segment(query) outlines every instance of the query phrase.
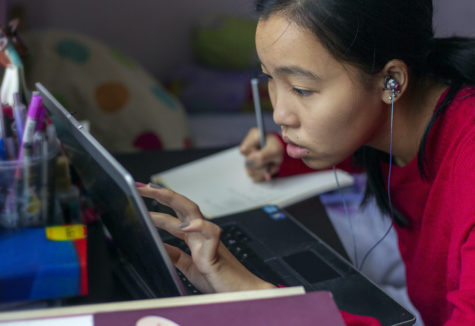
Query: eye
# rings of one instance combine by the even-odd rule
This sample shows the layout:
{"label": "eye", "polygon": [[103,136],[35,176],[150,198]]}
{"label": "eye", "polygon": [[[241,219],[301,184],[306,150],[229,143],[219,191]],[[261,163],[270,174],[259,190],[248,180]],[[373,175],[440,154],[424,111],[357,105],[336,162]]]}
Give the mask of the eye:
{"label": "eye", "polygon": [[314,92],[309,90],[305,90],[293,87],[292,90],[292,92],[298,96],[303,97],[309,96],[313,94]]}

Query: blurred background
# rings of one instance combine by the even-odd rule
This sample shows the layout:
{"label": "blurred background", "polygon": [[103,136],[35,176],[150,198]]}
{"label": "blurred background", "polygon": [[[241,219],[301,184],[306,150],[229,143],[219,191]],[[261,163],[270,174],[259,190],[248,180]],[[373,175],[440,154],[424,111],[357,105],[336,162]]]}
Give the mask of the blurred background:
{"label": "blurred background", "polygon": [[[53,0],[32,1],[24,0],[0,0],[0,19],[3,26],[12,18],[20,18],[20,34],[29,49],[29,55],[24,59],[26,79],[32,89],[39,80],[70,110],[76,112],[78,118],[90,121],[91,133],[113,152],[125,152],[154,149],[177,149],[193,147],[211,147],[235,145],[243,138],[249,128],[255,125],[249,80],[257,71],[254,43],[255,18],[253,0],[235,0],[165,1],[137,0],[129,2],[110,0],[91,0],[75,1]],[[438,36],[460,35],[475,36],[475,0],[435,1],[434,28]],[[270,104],[263,86],[260,97],[266,113],[266,127],[270,130],[277,129],[272,122]]]}

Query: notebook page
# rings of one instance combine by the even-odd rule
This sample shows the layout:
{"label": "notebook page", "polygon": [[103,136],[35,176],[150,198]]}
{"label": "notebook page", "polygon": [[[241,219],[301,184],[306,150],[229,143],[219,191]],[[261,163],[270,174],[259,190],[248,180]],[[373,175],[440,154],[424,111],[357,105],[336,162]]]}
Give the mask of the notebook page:
{"label": "notebook page", "polygon": [[[246,210],[265,205],[272,204],[283,207],[318,194],[335,189],[337,186],[333,171],[331,170],[274,179],[268,182],[255,183],[246,174],[244,158],[240,153],[238,147],[234,147],[209,156],[174,168],[152,176],[151,181],[165,186],[189,198],[200,206],[202,213],[209,218],[213,218]],[[343,187],[353,184],[352,175],[337,169],[339,183]]]}

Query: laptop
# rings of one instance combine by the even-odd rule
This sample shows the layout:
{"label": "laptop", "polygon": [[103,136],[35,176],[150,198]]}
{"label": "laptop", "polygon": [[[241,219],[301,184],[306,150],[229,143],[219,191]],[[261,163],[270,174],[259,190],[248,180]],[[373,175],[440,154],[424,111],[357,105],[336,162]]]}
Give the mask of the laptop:
{"label": "laptop", "polygon": [[[412,325],[415,321],[414,316],[356,270],[353,266],[299,222],[284,209],[274,206],[266,206],[212,220],[223,228],[222,241],[240,261],[253,272],[269,282],[286,286],[303,285],[307,291],[326,290],[331,292],[339,308],[351,313],[376,317],[383,325]],[[146,298],[189,295],[198,292],[174,267],[164,247],[164,241],[186,249],[183,243],[153,225],[145,202],[137,191],[131,174],[92,136],[82,126],[50,93],[44,86],[39,83],[35,85],[43,98],[43,102],[56,129],[57,135],[63,146],[66,154],[92,200],[104,226],[111,237],[126,265],[126,269]]]}

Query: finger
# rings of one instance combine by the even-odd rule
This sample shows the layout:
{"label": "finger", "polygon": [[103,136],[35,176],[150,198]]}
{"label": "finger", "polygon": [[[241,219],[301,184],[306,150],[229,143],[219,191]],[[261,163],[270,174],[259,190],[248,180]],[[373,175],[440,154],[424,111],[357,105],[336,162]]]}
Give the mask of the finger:
{"label": "finger", "polygon": [[255,182],[260,182],[265,180],[265,171],[261,169],[252,169],[246,168],[246,171],[249,177]]}
{"label": "finger", "polygon": [[212,292],[213,288],[201,273],[196,267],[193,262],[192,257],[184,252],[178,248],[165,243],[165,247],[171,260],[175,267],[179,269],[192,284],[199,290],[204,293],[207,292]]}
{"label": "finger", "polygon": [[181,228],[182,222],[178,219],[170,215],[164,213],[154,212],[149,212],[151,218],[155,225],[161,229],[165,230],[177,238],[184,239],[184,234]]}
{"label": "finger", "polygon": [[277,156],[273,156],[268,155],[263,151],[259,151],[253,153],[249,155],[248,159],[245,164],[247,169],[256,171],[263,170],[263,173],[270,173],[271,166],[274,169],[280,167],[280,161],[279,163],[280,158]]}
{"label": "finger", "polygon": [[192,233],[198,233],[206,239],[219,240],[219,238],[221,231],[220,227],[214,223],[203,219],[196,219],[186,223],[181,224],[181,231],[189,235]]}
{"label": "finger", "polygon": [[176,267],[177,265],[177,263],[180,259],[180,255],[185,254],[182,250],[174,246],[164,243],[164,246],[172,262]]}
{"label": "finger", "polygon": [[240,151],[242,155],[246,156],[250,154],[250,153],[259,149],[260,147],[260,141],[259,130],[256,128],[251,128],[243,140],[240,145]]}
{"label": "finger", "polygon": [[192,259],[196,267],[205,275],[212,273],[218,260],[218,249],[220,242],[221,229],[214,223],[204,220],[196,220],[190,221],[189,225],[183,228],[186,235],[186,242],[192,254]]}
{"label": "finger", "polygon": [[174,246],[173,246],[166,243],[164,245],[168,253],[173,264],[179,269],[186,274],[188,274],[193,263],[192,257],[180,249]]}
{"label": "finger", "polygon": [[276,176],[278,173],[280,169],[280,166],[276,164],[272,164],[268,166],[267,170],[271,177]]}
{"label": "finger", "polygon": [[269,181],[273,177],[278,174],[279,170],[280,170],[280,166],[275,164],[271,164],[269,165],[264,167],[256,168],[246,166],[246,170],[247,174],[254,182]]}
{"label": "finger", "polygon": [[196,218],[203,218],[203,217],[198,206],[193,202],[186,197],[171,190],[166,188],[157,188],[153,185],[149,184],[148,185],[137,188],[140,194],[145,197],[154,199],[163,204],[170,207],[175,211],[177,215],[182,221],[191,219]]}

